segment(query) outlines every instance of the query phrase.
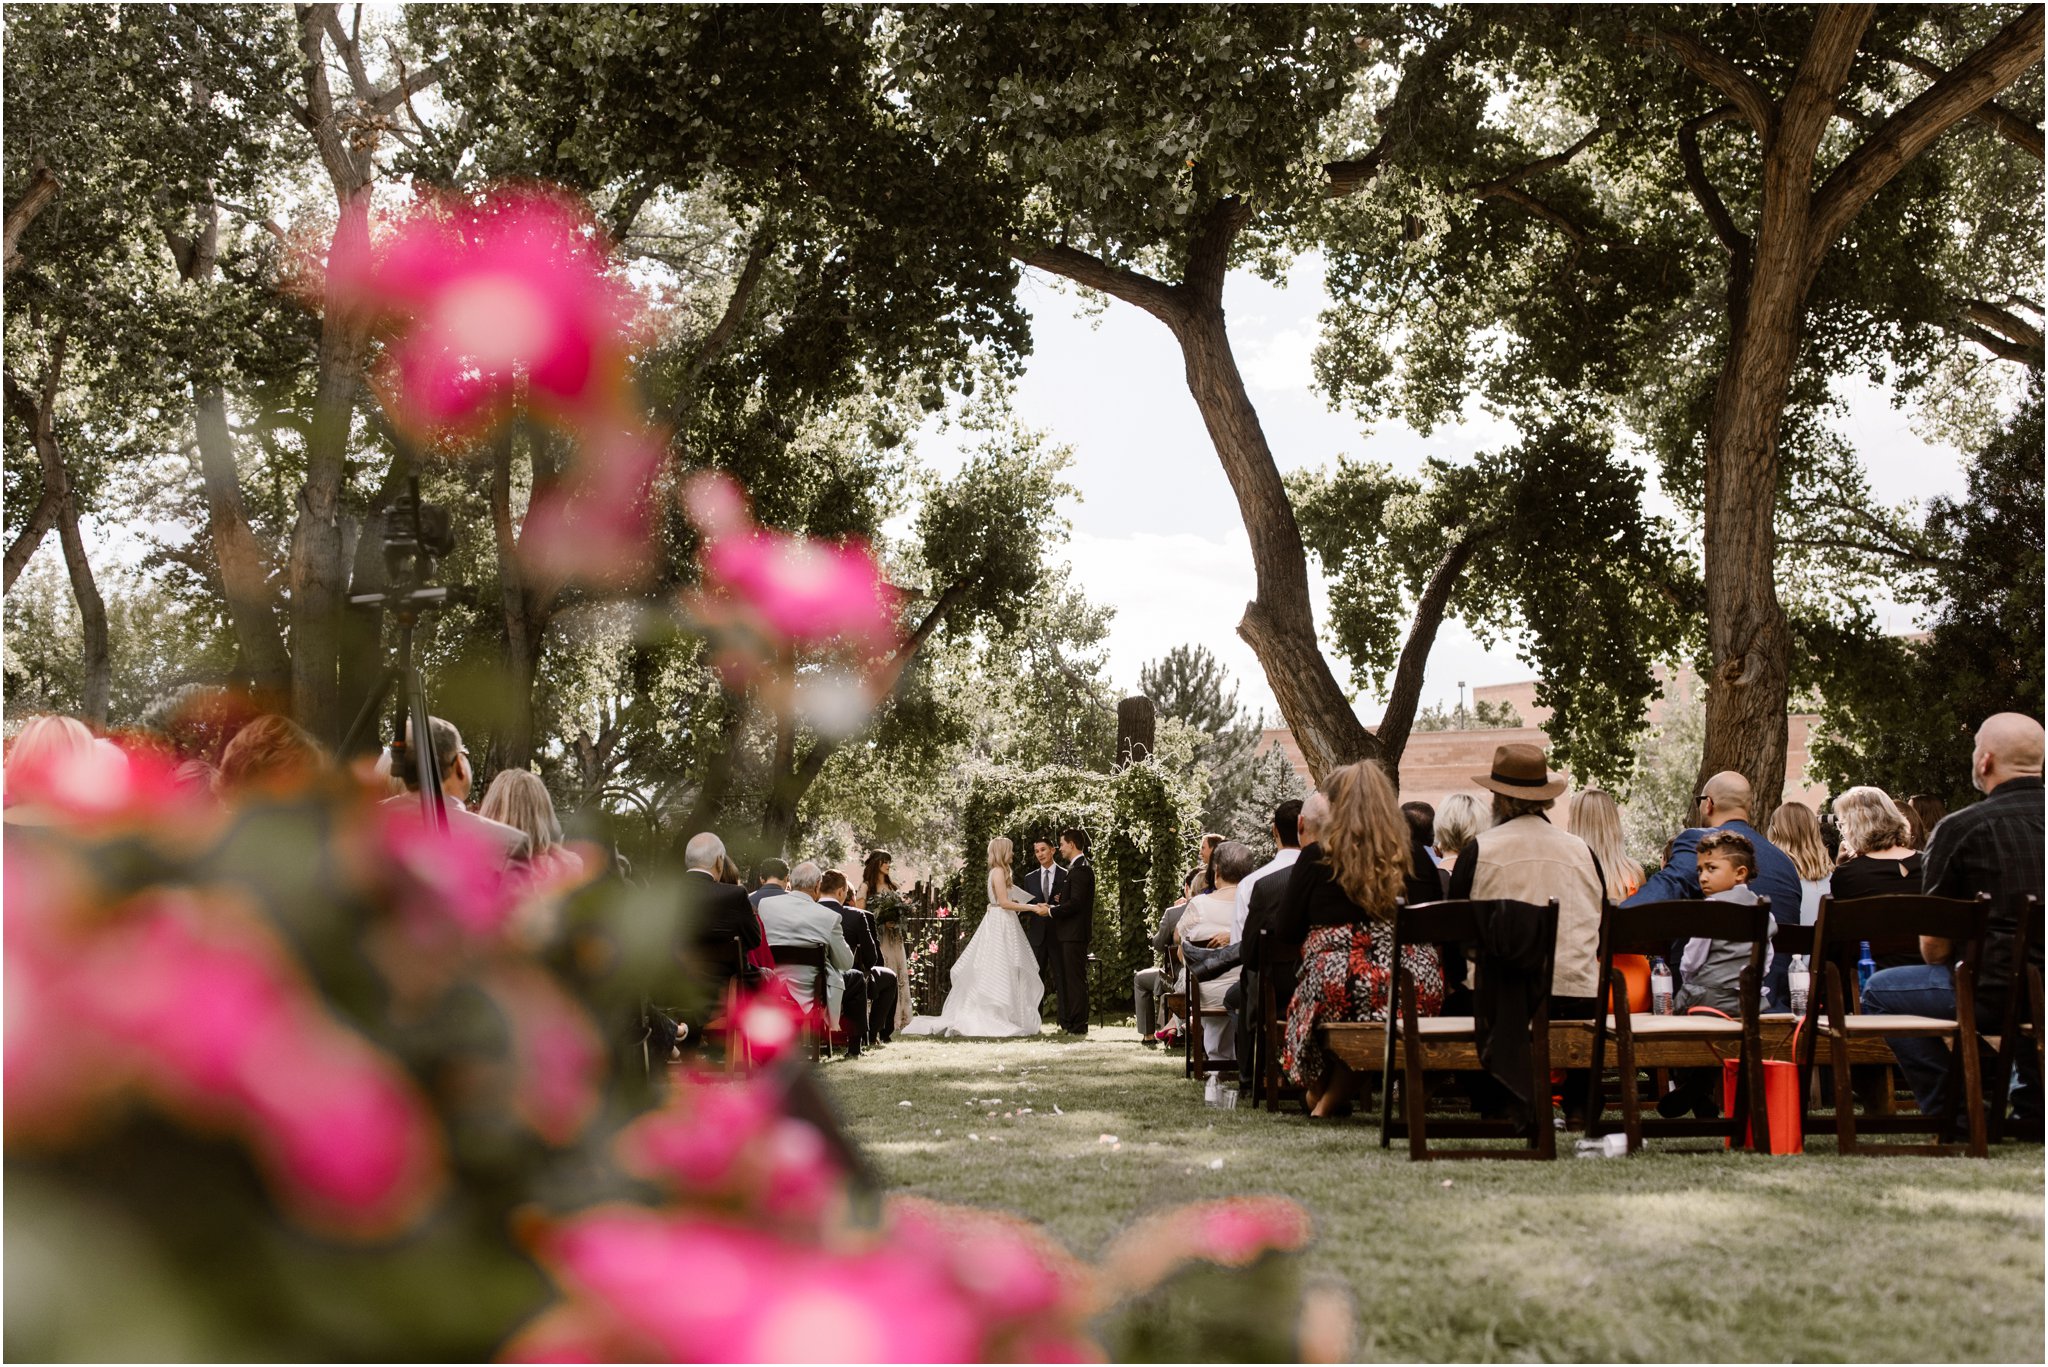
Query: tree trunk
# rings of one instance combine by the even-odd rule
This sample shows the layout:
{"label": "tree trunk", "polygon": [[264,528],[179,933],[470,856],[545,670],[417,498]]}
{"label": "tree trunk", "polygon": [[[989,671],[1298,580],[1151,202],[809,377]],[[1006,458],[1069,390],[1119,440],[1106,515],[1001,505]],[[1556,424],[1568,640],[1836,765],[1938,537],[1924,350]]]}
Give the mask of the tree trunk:
{"label": "tree trunk", "polygon": [[9,592],[49,531],[56,523],[62,501],[46,488],[23,528],[9,544],[5,553],[4,588],[0,592]]}
{"label": "tree trunk", "polygon": [[1419,599],[1415,616],[1398,661],[1385,710],[1375,737],[1381,749],[1380,762],[1398,787],[1400,762],[1416,716],[1427,662],[1456,582],[1486,536],[1482,529],[1470,528],[1444,553]]}
{"label": "tree trunk", "polygon": [[500,720],[492,745],[498,768],[531,768],[535,742],[533,688],[551,614],[549,605],[537,602],[524,574],[512,521],[511,502],[513,427],[508,423],[492,440],[493,465],[489,495],[500,587],[500,609],[504,635],[505,695],[492,710]]}
{"label": "tree trunk", "polygon": [[[358,382],[367,347],[367,328],[355,310],[344,306],[330,290],[323,302],[316,382],[306,454],[306,479],[298,495],[288,572],[291,595],[291,692],[293,715],[325,744],[336,745],[350,719],[341,717],[339,668],[348,572],[341,499]],[[333,255],[368,251],[368,194],[356,193],[342,207],[332,246]]]}
{"label": "tree trunk", "polygon": [[80,716],[91,725],[103,726],[107,723],[111,688],[111,663],[107,613],[94,579],[81,534],[75,500],[67,492],[59,511],[57,525],[65,562],[82,621],[83,673]]}
{"label": "tree trunk", "polygon": [[1314,777],[1361,758],[1382,759],[1379,744],[1359,719],[1331,671],[1317,640],[1303,543],[1285,487],[1231,351],[1221,304],[1192,301],[1172,326],[1183,350],[1187,382],[1237,499],[1251,545],[1258,594],[1247,606],[1237,631],[1256,653],[1283,715]]}
{"label": "tree trunk", "polygon": [[275,600],[264,551],[251,529],[241,494],[238,466],[223,393],[217,383],[194,385],[195,429],[211,539],[229,620],[254,690],[264,706],[282,706],[288,698],[291,670],[275,611]]}

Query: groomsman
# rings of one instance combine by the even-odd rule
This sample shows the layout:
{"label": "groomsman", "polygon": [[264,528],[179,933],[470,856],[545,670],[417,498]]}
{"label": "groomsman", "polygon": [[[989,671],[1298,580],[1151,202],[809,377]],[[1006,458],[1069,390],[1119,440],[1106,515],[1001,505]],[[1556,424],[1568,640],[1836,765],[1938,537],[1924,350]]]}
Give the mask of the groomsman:
{"label": "groomsman", "polygon": [[895,972],[882,965],[871,913],[845,904],[849,881],[842,872],[831,870],[822,874],[819,904],[840,914],[845,937],[854,954],[854,967],[849,974],[857,972],[867,979],[868,1019],[859,1023],[865,1034],[862,1044],[888,1043],[893,1031],[899,988]]}

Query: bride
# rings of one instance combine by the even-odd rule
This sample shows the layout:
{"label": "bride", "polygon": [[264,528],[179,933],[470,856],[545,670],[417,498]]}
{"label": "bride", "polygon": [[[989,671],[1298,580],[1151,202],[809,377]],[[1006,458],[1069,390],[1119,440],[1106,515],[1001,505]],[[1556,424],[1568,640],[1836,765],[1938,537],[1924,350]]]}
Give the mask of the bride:
{"label": "bride", "polygon": [[1034,1036],[1041,1032],[1040,1006],[1043,990],[1035,958],[1018,917],[1022,914],[1035,914],[1030,903],[1014,899],[1010,873],[1013,847],[1009,839],[997,836],[987,846],[987,910],[981,924],[953,965],[950,990],[939,1016],[916,1016],[901,1034],[984,1038]]}

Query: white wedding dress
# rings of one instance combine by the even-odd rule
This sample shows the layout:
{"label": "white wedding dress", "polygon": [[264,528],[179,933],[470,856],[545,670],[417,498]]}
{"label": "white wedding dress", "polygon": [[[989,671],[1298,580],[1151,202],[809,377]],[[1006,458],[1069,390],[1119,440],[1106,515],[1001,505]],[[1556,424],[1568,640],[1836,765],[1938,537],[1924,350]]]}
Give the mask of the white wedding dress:
{"label": "white wedding dress", "polygon": [[950,989],[939,1016],[916,1016],[899,1034],[948,1037],[997,1038],[1036,1036],[1041,1030],[1040,1007],[1043,987],[1032,950],[1016,913],[998,904],[1009,887],[998,887],[993,870],[988,880],[988,905],[983,921],[953,965]]}

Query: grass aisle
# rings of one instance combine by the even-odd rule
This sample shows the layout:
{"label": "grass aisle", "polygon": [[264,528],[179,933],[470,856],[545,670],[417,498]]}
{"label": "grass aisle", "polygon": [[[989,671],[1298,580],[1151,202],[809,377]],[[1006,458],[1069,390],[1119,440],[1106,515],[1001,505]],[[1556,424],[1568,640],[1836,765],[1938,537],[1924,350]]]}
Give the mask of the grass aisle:
{"label": "grass aisle", "polygon": [[1075,1252],[1091,1257],[1135,1215],[1181,1199],[1276,1193],[1301,1201],[1317,1222],[1309,1269],[1348,1281],[1357,1297],[1361,1359],[2042,1361],[2043,1149],[2006,1144],[1986,1163],[1957,1160],[1644,1154],[1627,1160],[1560,1160],[1553,1164],[1414,1164],[1379,1147],[1376,1126],[1361,1119],[1312,1129],[1296,1115],[1208,1110],[1174,1053],[1140,1049],[1130,1028],[1108,1029],[1075,1043],[1053,1036],[1002,1042],[901,1040],[861,1060],[825,1068],[830,1091],[891,1189],[1013,1211],[1043,1222]]}

